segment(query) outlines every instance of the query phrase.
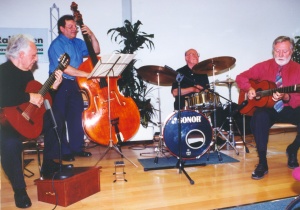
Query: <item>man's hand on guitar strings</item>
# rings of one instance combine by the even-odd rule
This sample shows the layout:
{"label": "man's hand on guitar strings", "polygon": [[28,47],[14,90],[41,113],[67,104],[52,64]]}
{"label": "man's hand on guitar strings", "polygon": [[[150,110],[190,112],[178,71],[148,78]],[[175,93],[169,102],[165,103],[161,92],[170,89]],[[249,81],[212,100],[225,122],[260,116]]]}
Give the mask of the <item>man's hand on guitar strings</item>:
{"label": "man's hand on guitar strings", "polygon": [[44,99],[42,95],[37,93],[29,93],[30,95],[30,100],[29,102],[39,107],[40,108],[43,103]]}
{"label": "man's hand on guitar strings", "polygon": [[284,95],[284,93],[275,92],[274,94],[273,92],[272,99],[273,101],[277,101],[281,100]]}
{"label": "man's hand on guitar strings", "polygon": [[248,91],[248,94],[247,95],[249,100],[251,100],[256,96],[256,92],[254,88],[250,87]]}

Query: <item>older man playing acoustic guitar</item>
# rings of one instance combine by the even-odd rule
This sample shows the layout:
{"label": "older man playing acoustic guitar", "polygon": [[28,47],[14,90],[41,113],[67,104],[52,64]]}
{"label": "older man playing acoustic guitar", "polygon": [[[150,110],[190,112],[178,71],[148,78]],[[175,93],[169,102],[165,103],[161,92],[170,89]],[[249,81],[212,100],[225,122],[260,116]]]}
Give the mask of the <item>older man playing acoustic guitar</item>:
{"label": "older man playing acoustic guitar", "polygon": [[[297,124],[297,135],[294,141],[287,147],[286,151],[288,158],[287,166],[292,169],[299,166],[297,158],[297,153],[300,146],[300,96],[299,89],[284,88],[287,86],[292,86],[300,83],[300,64],[299,64],[291,60],[294,47],[294,41],[290,37],[280,36],[274,40],[272,52],[273,52],[273,58],[257,64],[252,67],[248,70],[240,74],[236,77],[236,81],[241,92],[245,92],[250,102],[257,101],[257,107],[254,112],[251,122],[251,129],[255,139],[259,158],[259,162],[252,174],[252,178],[257,180],[262,178],[268,173],[267,154],[267,146],[269,134],[269,130],[273,124],[277,122]],[[267,81],[275,83],[278,88],[277,91],[273,91],[270,96],[275,104],[274,107],[260,107],[256,84]]]}

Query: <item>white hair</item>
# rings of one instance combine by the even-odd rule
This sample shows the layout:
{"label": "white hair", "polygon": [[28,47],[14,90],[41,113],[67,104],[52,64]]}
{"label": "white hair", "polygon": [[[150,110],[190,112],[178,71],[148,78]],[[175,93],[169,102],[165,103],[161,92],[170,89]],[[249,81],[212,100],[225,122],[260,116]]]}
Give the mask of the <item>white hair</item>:
{"label": "white hair", "polygon": [[23,52],[27,53],[28,49],[29,51],[29,46],[30,42],[36,43],[35,42],[34,38],[30,35],[26,34],[19,34],[14,36],[9,39],[8,44],[6,51],[6,57],[9,58],[17,58],[19,54],[19,52],[23,51]]}

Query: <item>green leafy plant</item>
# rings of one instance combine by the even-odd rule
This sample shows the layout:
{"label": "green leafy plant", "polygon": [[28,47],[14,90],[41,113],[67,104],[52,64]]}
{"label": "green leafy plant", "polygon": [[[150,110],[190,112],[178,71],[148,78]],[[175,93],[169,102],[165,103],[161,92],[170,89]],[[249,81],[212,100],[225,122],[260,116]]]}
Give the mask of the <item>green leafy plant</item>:
{"label": "green leafy plant", "polygon": [[294,51],[292,55],[292,60],[294,60],[296,62],[300,63],[300,36],[296,36],[295,39],[296,40],[298,41],[295,42],[295,46]]}
{"label": "green leafy plant", "polygon": [[[147,127],[152,118],[155,114],[155,110],[156,111],[151,103],[151,98],[146,98],[153,89],[151,88],[147,90],[147,85],[141,78],[137,73],[137,69],[135,67],[136,60],[134,59],[124,70],[121,75],[121,77],[118,81],[118,86],[120,91],[123,95],[127,97],[131,97],[135,102],[140,110],[141,121],[142,127]],[[151,50],[154,48],[154,43],[150,39],[154,38],[154,34],[147,34],[144,32],[139,31],[142,24],[139,20],[132,25],[130,21],[126,20],[124,22],[124,26],[115,28],[108,30],[107,34],[111,33],[111,40],[113,40],[119,44],[122,44],[124,47],[120,50],[116,50],[117,52],[127,54],[133,54],[137,51],[144,48],[144,46]]]}

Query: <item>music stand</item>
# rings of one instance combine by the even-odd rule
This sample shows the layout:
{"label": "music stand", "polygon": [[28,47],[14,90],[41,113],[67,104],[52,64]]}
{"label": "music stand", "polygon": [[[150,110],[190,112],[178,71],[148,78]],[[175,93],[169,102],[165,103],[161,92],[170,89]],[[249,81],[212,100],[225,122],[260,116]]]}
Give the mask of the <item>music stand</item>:
{"label": "music stand", "polygon": [[112,125],[110,105],[110,77],[116,77],[120,75],[126,67],[132,60],[135,56],[134,54],[116,54],[114,53],[110,55],[105,55],[101,56],[101,58],[95,66],[93,70],[87,78],[94,78],[107,77],[108,85],[108,111],[109,129],[110,135],[109,144],[106,150],[99,160],[96,164],[97,165],[103,158],[108,152],[109,150],[113,149],[120,154],[123,159],[123,157],[126,159],[130,162],[135,166],[137,167],[137,165],[127,158],[120,150],[117,146],[113,144],[112,135]]}

